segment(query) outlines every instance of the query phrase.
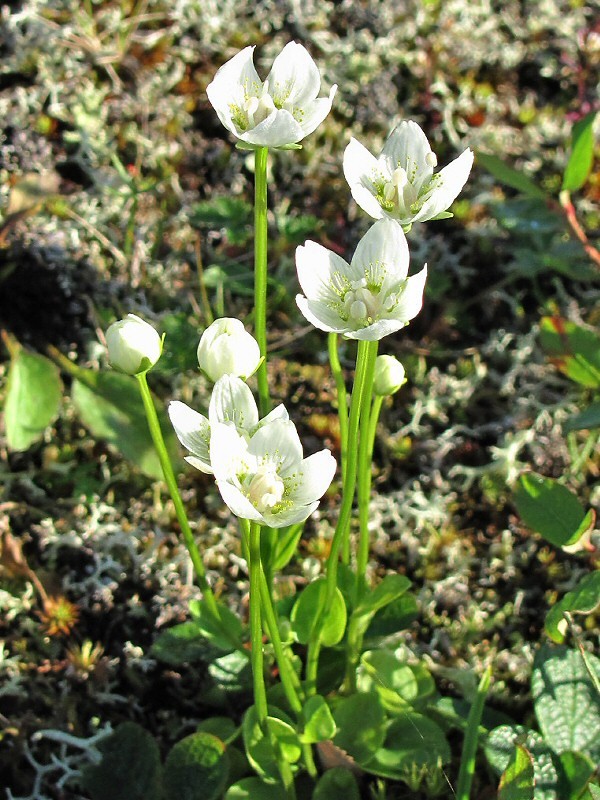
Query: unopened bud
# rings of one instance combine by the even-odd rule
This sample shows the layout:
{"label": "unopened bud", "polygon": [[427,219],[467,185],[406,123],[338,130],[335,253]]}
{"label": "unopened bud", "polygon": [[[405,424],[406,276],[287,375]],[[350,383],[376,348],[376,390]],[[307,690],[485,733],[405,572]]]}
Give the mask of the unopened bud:
{"label": "unopened bud", "polygon": [[148,370],[159,360],[162,350],[162,342],[161,338],[155,329],[145,321],[133,314],[128,314],[126,318],[112,324],[106,332],[106,340],[109,362],[112,367],[119,371],[130,375],[134,375]]}
{"label": "unopened bud", "polygon": [[246,331],[241,321],[234,318],[221,318],[214,321],[204,332],[201,337],[197,352],[200,369],[214,382],[224,375],[233,375],[246,379],[254,373],[261,362],[260,349],[254,337]]}
{"label": "unopened bud", "polygon": [[376,360],[375,365],[374,381],[373,390],[376,395],[383,396],[388,396],[397,392],[406,381],[404,367],[394,356],[388,355],[379,355]]}

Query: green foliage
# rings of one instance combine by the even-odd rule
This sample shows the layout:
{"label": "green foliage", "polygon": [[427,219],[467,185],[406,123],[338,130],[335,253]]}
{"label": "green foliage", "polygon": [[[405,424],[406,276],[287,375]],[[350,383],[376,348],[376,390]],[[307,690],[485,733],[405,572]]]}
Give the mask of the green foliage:
{"label": "green foliage", "polygon": [[90,764],[84,771],[82,778],[83,787],[90,793],[92,800],[162,800],[161,777],[161,767],[158,745],[153,736],[138,724],[131,722],[124,722],[107,738],[97,746],[103,757],[99,764]]}
{"label": "green foliage", "polygon": [[10,365],[4,411],[7,442],[9,449],[17,451],[26,450],[30,445],[42,437],[46,428],[58,415],[62,394],[62,385],[57,366],[44,356],[26,351],[19,346],[15,346]]}
{"label": "green foliage", "polygon": [[[535,657],[531,685],[537,719],[546,744],[558,755],[571,750],[586,755],[596,762],[600,763],[600,698],[581,655],[578,651],[562,647],[543,646]],[[589,653],[585,659],[600,679],[600,660]]]}
{"label": "green foliage", "polygon": [[379,694],[383,707],[389,712],[402,714],[410,706],[415,707],[423,705],[435,694],[435,685],[432,677],[426,668],[420,664],[408,664],[397,657],[396,653],[382,649],[364,652],[361,659],[361,667],[358,684],[362,691],[374,691]]}
{"label": "green foliage", "polygon": [[179,741],[170,751],[165,761],[163,778],[166,800],[217,800],[225,787],[229,771],[229,764],[227,752],[224,743],[214,735],[204,732],[196,732]]}
{"label": "green foliage", "polygon": [[594,402],[582,411],[570,417],[563,426],[563,431],[567,433],[578,430],[589,430],[600,427],[600,402]]}
{"label": "green foliage", "polygon": [[515,744],[523,747],[531,757],[533,764],[535,790],[533,796],[535,800],[562,800],[558,794],[558,774],[552,752],[540,734],[532,730],[527,729],[520,725],[503,725],[493,730],[487,738],[485,745],[485,752],[488,761],[498,775],[502,775],[509,766],[514,750]]}
{"label": "green foliage", "polygon": [[385,739],[369,760],[360,764],[369,772],[382,777],[406,781],[410,775],[431,771],[435,772],[440,766],[449,762],[451,757],[450,748],[444,733],[440,726],[428,717],[413,711],[407,711],[390,722],[385,729]]}
{"label": "green foliage", "polygon": [[481,165],[503,184],[519,191],[527,196],[543,200],[547,200],[547,195],[541,188],[523,173],[511,167],[496,156],[479,152],[476,155],[476,162]]}
{"label": "green foliage", "polygon": [[[114,372],[98,372],[80,369],[73,383],[72,396],[73,402],[83,423],[96,438],[104,440],[115,447],[125,458],[131,461],[148,477],[158,480],[163,478],[162,468],[155,450],[140,398],[139,387],[135,378]],[[177,461],[178,445],[172,427],[156,399],[155,404],[166,444],[173,461]]]}
{"label": "green foliage", "polygon": [[243,632],[243,627],[239,617],[229,610],[229,608],[221,603],[217,605],[219,620],[215,619],[210,607],[204,600],[192,600],[189,604],[189,610],[193,620],[199,631],[215,648],[226,651],[234,649],[242,650],[243,644],[242,638]]}
{"label": "green foliage", "polygon": [[583,796],[590,780],[593,776],[596,770],[596,764],[589,757],[577,752],[566,751],[560,755],[560,764],[563,776],[563,790],[571,800],[578,800]]}
{"label": "green foliage", "polygon": [[280,785],[268,784],[256,777],[246,777],[230,786],[224,797],[224,800],[281,800],[282,793],[282,789]]}
{"label": "green foliage", "polygon": [[296,763],[301,755],[301,744],[292,722],[282,710],[270,706],[267,720],[268,736],[265,736],[258,721],[258,717],[255,706],[251,706],[245,713],[242,726],[242,732],[246,754],[250,763],[258,774],[265,779],[277,781],[280,776],[278,764],[278,759],[283,758],[290,764]]}
{"label": "green foliage", "polygon": [[534,800],[534,764],[532,756],[524,746],[517,743],[506,768],[501,777],[498,793],[498,800]]}
{"label": "green foliage", "polygon": [[360,800],[359,788],[355,777],[350,771],[342,767],[334,767],[323,774],[316,785],[312,796],[312,800]]}
{"label": "green foliage", "polygon": [[551,608],[546,617],[545,624],[546,631],[553,641],[560,644],[564,641],[567,627],[565,613],[592,614],[600,605],[600,571],[595,571],[585,576],[580,580],[575,589],[569,592]]}
{"label": "green foliage", "polygon": [[371,591],[367,592],[353,612],[352,617],[353,623],[360,634],[364,634],[368,628],[376,613],[398,600],[411,587],[411,581],[405,576],[397,574],[391,574],[385,576],[381,582]]}
{"label": "green foliage", "polygon": [[[324,579],[319,579],[309,584],[301,593],[292,610],[291,621],[294,632],[300,644],[307,644],[313,635],[315,630],[319,610],[322,608],[326,589],[326,583]],[[346,606],[341,592],[336,588],[332,603],[327,612],[321,636],[322,643],[326,646],[334,646],[341,640],[344,634],[346,625]]]}
{"label": "green foliage", "polygon": [[198,203],[190,209],[190,220],[193,225],[210,229],[218,229],[222,230],[231,244],[238,245],[243,245],[251,238],[252,206],[242,199],[233,197],[220,197],[207,201]]}
{"label": "green foliage", "polygon": [[336,731],[336,725],[330,710],[324,698],[319,695],[313,695],[307,701],[302,710],[303,731],[300,735],[300,740],[302,743],[311,744],[332,739]]}
{"label": "green foliage", "polygon": [[526,473],[520,477],[514,496],[515,505],[525,524],[540,534],[549,542],[558,547],[575,544],[593,524],[594,516],[593,510],[586,512],[576,496],[564,486],[556,481],[533,473]]}
{"label": "green foliage", "polygon": [[540,323],[540,342],[551,361],[560,371],[572,380],[586,387],[593,388],[600,388],[600,334],[579,326],[574,323],[559,317],[543,317]]}
{"label": "green foliage", "polygon": [[385,713],[377,693],[358,693],[341,699],[334,710],[334,718],[338,731],[333,740],[336,745],[344,750],[361,764],[367,763],[383,744],[385,737]]}
{"label": "green foliage", "polygon": [[592,169],[594,156],[594,138],[593,127],[597,112],[591,112],[573,125],[571,141],[571,153],[563,177],[562,190],[571,192],[580,189],[586,182]]}

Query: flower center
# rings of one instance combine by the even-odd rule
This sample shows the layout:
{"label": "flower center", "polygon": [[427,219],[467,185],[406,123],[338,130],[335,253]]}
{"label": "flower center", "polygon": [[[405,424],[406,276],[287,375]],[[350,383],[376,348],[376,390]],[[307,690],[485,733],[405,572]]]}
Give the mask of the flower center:
{"label": "flower center", "polygon": [[252,129],[269,116],[275,109],[275,105],[272,98],[269,93],[268,80],[263,85],[260,97],[252,96],[247,98],[244,103],[243,109],[247,116],[248,120],[248,127]]}
{"label": "flower center", "polygon": [[382,189],[382,195],[381,199],[387,206],[391,206],[396,208],[400,216],[404,216],[410,213],[411,206],[413,206],[418,198],[418,193],[416,189],[410,181],[406,171],[403,167],[399,166],[392,172],[391,180],[384,183]]}
{"label": "flower center", "polygon": [[249,500],[260,513],[272,508],[282,500],[285,488],[283,480],[275,473],[273,466],[265,466],[259,468],[257,472],[252,477],[246,489],[246,494]]}
{"label": "flower center", "polygon": [[367,287],[367,282],[365,278],[351,283],[351,288],[345,295],[343,299],[343,309],[348,319],[355,323],[365,325],[369,324],[376,319],[382,307],[382,298],[378,290],[374,290]]}

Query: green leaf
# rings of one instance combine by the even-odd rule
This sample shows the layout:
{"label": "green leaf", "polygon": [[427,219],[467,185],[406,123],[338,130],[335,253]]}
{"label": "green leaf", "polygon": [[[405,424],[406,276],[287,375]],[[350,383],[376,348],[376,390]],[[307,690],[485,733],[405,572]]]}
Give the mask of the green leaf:
{"label": "green leaf", "polygon": [[568,546],[576,542],[593,525],[594,515],[593,511],[586,512],[576,496],[564,486],[556,481],[533,473],[526,473],[520,477],[514,496],[514,500],[519,514],[527,526],[536,531],[552,544],[558,547]]}
{"label": "green leaf", "polygon": [[219,717],[211,717],[198,723],[196,731],[209,733],[217,737],[226,744],[229,744],[235,740],[241,731],[230,718],[218,716]]}
{"label": "green leaf", "polygon": [[[115,372],[98,372],[83,369],[78,371],[80,378],[73,381],[72,399],[83,423],[96,438],[103,439],[113,446],[127,459],[131,461],[148,477],[159,480],[163,478],[162,468],[155,450],[142,404],[138,383],[135,378]],[[173,430],[164,411],[155,399],[165,443],[174,461],[178,459],[178,444]]]}
{"label": "green leaf", "polygon": [[[292,627],[298,640],[302,644],[307,644],[315,632],[319,614],[325,600],[326,588],[326,580],[321,578],[311,583],[302,591],[297,600],[292,611],[291,618]],[[336,586],[333,601],[324,614],[321,642],[326,646],[331,647],[338,643],[343,637],[346,625],[346,608],[342,594]]]}
{"label": "green leaf", "polygon": [[179,373],[198,369],[197,352],[197,345],[199,338],[198,328],[190,320],[189,315],[181,311],[161,317],[160,323],[164,334],[164,344],[162,354],[154,369],[160,372],[175,372]]}
{"label": "green leaf", "polygon": [[314,695],[307,700],[302,710],[303,730],[300,736],[300,742],[308,744],[313,744],[322,741],[331,740],[335,734],[336,730],[336,724],[329,708],[324,698],[319,695]]}
{"label": "green leaf", "polygon": [[336,745],[344,750],[356,760],[362,763],[368,761],[383,744],[385,736],[385,714],[377,693],[358,693],[342,699],[334,710],[334,719],[338,730],[333,740]]}
{"label": "green leaf", "polygon": [[245,713],[242,725],[242,731],[246,754],[250,763],[257,773],[265,779],[278,781],[280,777],[278,765],[278,755],[271,743],[271,739],[276,740],[279,752],[284,759],[290,764],[297,762],[301,755],[301,743],[290,718],[281,710],[270,706],[267,721],[269,737],[265,736],[259,722],[255,706],[251,706]]}
{"label": "green leaf", "polygon": [[160,633],[152,645],[150,652],[152,656],[168,664],[175,666],[210,658],[213,652],[201,628],[193,621],[189,621],[174,626]]}
{"label": "green leaf", "polygon": [[242,649],[243,645],[242,638],[243,628],[240,619],[226,606],[221,603],[217,604],[219,619],[215,619],[209,605],[203,600],[192,600],[189,604],[189,610],[193,620],[201,633],[213,646],[220,650],[229,651],[236,649]]}
{"label": "green leaf", "polygon": [[[545,741],[558,754],[568,751],[577,751],[586,755],[596,762],[600,762],[600,698],[587,671],[585,662],[578,651],[562,647],[553,647],[546,645],[535,656],[531,684],[536,715]],[[586,660],[600,679],[600,660],[591,654],[586,654]]]}
{"label": "green leaf", "polygon": [[250,226],[252,219],[252,206],[243,199],[232,197],[220,197],[211,200],[198,203],[191,208],[190,219],[192,225],[223,230],[231,244],[242,245],[249,239],[251,232]]}
{"label": "green leaf", "polygon": [[283,529],[277,539],[275,546],[273,560],[271,567],[273,572],[279,571],[287,565],[296,552],[298,543],[304,529],[304,523],[300,523]]}
{"label": "green leaf", "polygon": [[565,434],[576,430],[589,430],[600,427],[600,402],[593,402],[586,409],[570,417],[563,426],[563,431]]}
{"label": "green leaf", "polygon": [[251,665],[247,654],[240,651],[235,651],[215,659],[209,664],[208,671],[213,680],[220,689],[227,692],[233,692],[244,691],[250,688],[252,684]]}
{"label": "green leaf", "polygon": [[568,625],[564,616],[565,612],[571,613],[592,614],[600,605],[600,571],[596,571],[583,577],[574,590],[570,591],[557,603],[551,608],[546,617],[545,624],[546,631],[553,641],[560,644],[564,641]]}
{"label": "green leaf", "polygon": [[425,768],[433,770],[439,765],[448,763],[452,755],[444,733],[440,726],[428,717],[413,711],[408,711],[395,718],[387,728],[383,745],[378,749],[370,760],[360,762],[364,769],[373,774],[386,778],[403,780],[406,773]]}
{"label": "green leaf", "polygon": [[501,777],[498,793],[498,800],[534,800],[534,764],[532,756],[522,744],[516,744],[508,765]]}
{"label": "green leaf", "polygon": [[591,112],[573,125],[571,145],[571,153],[563,177],[562,190],[571,192],[580,189],[586,182],[593,166],[594,152],[594,136],[593,127],[597,112]]}
{"label": "green leaf", "polygon": [[500,159],[494,155],[477,152],[476,157],[476,162],[481,165],[496,178],[504,184],[519,191],[528,196],[541,199],[548,199],[547,194],[536,184],[524,174],[509,166]]}
{"label": "green leaf", "polygon": [[540,322],[540,341],[542,347],[549,357],[550,361],[564,374],[572,380],[584,386],[591,388],[600,388],[600,336],[595,332],[582,327],[562,318],[554,316],[552,317],[543,317]]}
{"label": "green leaf", "polygon": [[283,790],[281,785],[268,784],[256,777],[248,777],[239,781],[230,787],[224,796],[224,800],[281,800]]}
{"label": "green leaf", "polygon": [[229,761],[225,745],[219,738],[207,732],[196,732],[179,741],[169,752],[165,761],[163,778],[166,800],[217,800],[225,787],[229,771]]}
{"label": "green leaf", "polygon": [[335,767],[326,771],[319,780],[315,788],[312,796],[312,800],[360,800],[359,788],[355,777],[349,770],[342,767]]}
{"label": "green leaf", "polygon": [[507,769],[516,744],[523,745],[533,759],[534,779],[535,783],[534,800],[565,800],[558,795],[558,774],[553,759],[552,752],[540,734],[535,731],[527,729],[520,725],[502,725],[491,731],[487,738],[484,748],[487,760],[496,773],[500,775]]}
{"label": "green leaf", "polygon": [[34,442],[42,437],[47,426],[57,417],[62,395],[62,385],[58,369],[54,363],[42,355],[29,352],[17,345],[16,352],[12,355],[8,377],[4,411],[7,442],[9,449],[16,451],[24,451]]}
{"label": "green leaf", "polygon": [[[587,789],[589,796],[589,800],[600,800],[600,786],[596,784],[589,784]],[[588,798],[584,795],[581,800],[588,800]]]}
{"label": "green leaf", "polygon": [[580,753],[576,752],[566,751],[560,755],[560,762],[562,769],[565,786],[565,792],[569,800],[578,800],[586,789],[590,780],[594,776],[595,770],[595,765],[589,758]]}
{"label": "green leaf", "polygon": [[92,764],[83,769],[82,784],[93,800],[161,800],[161,769],[159,747],[153,736],[138,724],[131,722],[124,722],[118,726],[112,734],[97,745],[103,760],[98,764]]}
{"label": "green leaf", "polygon": [[395,574],[385,575],[381,582],[372,590],[367,593],[352,613],[352,622],[362,634],[366,632],[375,614],[396,601],[410,588],[411,582],[406,576]]}
{"label": "green leaf", "polygon": [[365,641],[372,642],[377,639],[395,634],[407,628],[419,615],[418,603],[413,593],[404,595],[377,612],[369,624],[365,636]]}

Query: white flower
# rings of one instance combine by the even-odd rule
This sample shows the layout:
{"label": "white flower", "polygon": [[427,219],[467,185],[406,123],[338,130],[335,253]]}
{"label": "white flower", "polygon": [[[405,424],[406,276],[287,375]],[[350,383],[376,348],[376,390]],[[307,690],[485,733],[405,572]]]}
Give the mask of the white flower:
{"label": "white flower", "polygon": [[210,453],[211,427],[220,423],[232,425],[241,436],[248,439],[261,426],[277,419],[288,420],[288,414],[283,405],[279,405],[260,421],[257,406],[251,391],[244,381],[232,375],[224,375],[215,384],[211,397],[207,418],[180,401],[172,401],[168,408],[169,415],[179,441],[191,454],[184,459],[189,463],[204,473],[212,474],[213,470],[211,465]]}
{"label": "white flower", "polygon": [[231,425],[219,424],[212,426],[211,434],[210,455],[218,488],[225,503],[236,516],[276,528],[282,527],[304,521],[319,505],[319,500],[330,485],[336,469],[336,460],[327,449],[303,459],[303,450],[294,423],[288,420],[276,420],[260,427],[249,439],[241,435]]}
{"label": "white flower", "polygon": [[162,342],[161,338],[155,329],[145,321],[133,314],[128,314],[126,318],[112,324],[106,331],[106,340],[109,362],[113,368],[130,375],[135,375],[152,367],[159,360],[162,350]]}
{"label": "white flower", "polygon": [[397,392],[406,382],[404,366],[394,356],[382,354],[376,357],[374,375],[373,392],[379,396],[389,396]]}
{"label": "white flower", "polygon": [[246,47],[220,68],[207,88],[207,95],[224,126],[239,139],[256,146],[280,147],[296,143],[315,130],[330,111],[337,86],[332,87],[328,97],[318,98],[321,82],[318,68],[306,49],[300,44],[290,41],[276,58],[265,82],[261,81],[253,65],[253,46]]}
{"label": "white flower", "polygon": [[401,227],[391,220],[381,220],[373,225],[361,239],[350,264],[331,251],[311,241],[296,249],[296,263],[299,281],[306,296],[298,295],[295,300],[306,319],[321,330],[343,334],[347,338],[366,340],[377,340],[403,327],[420,312],[427,271],[426,265],[417,275],[408,278],[409,255],[407,242]]}
{"label": "white flower", "polygon": [[198,346],[197,355],[200,368],[214,383],[224,374],[232,374],[246,379],[254,373],[260,364],[261,359],[259,345],[251,334],[246,331],[241,321],[234,318],[221,318],[214,321],[203,333]]}
{"label": "white flower", "polygon": [[437,174],[432,173],[438,162],[421,128],[414,121],[403,121],[390,135],[379,158],[375,158],[360,142],[352,138],[344,153],[343,166],[345,176],[357,204],[373,218],[380,219],[387,216],[400,222],[406,231],[415,222],[450,216],[444,212],[458,195],[468,178],[473,162],[473,153],[469,148]]}

